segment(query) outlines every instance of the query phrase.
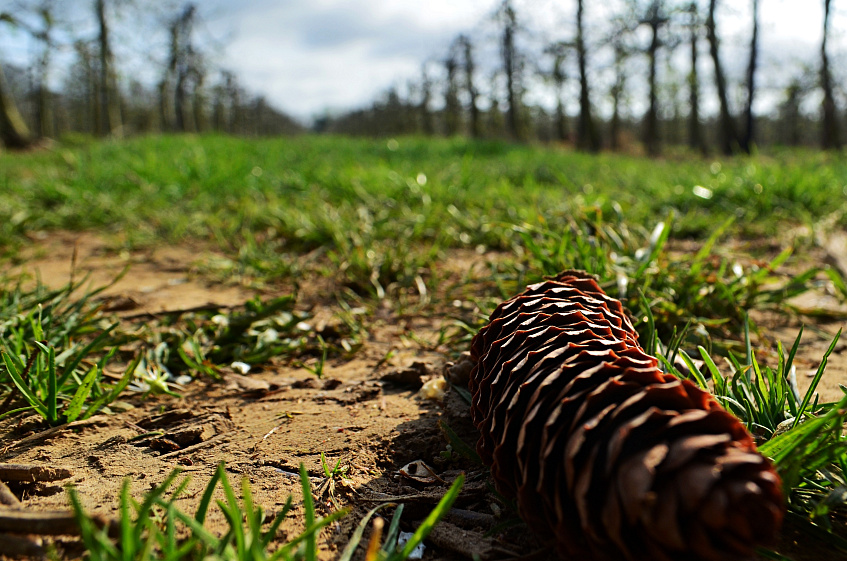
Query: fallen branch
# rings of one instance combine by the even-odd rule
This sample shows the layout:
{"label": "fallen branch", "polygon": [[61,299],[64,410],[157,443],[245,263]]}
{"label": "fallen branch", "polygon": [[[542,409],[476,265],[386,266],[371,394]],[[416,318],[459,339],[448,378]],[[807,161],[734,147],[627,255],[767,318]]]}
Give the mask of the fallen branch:
{"label": "fallen branch", "polygon": [[5,533],[0,533],[0,543],[2,545],[4,557],[17,557],[37,559],[44,558],[45,552],[40,538],[32,538],[30,537]]}
{"label": "fallen branch", "polygon": [[66,479],[71,477],[72,473],[70,469],[63,467],[53,467],[41,465],[27,464],[14,464],[0,463],[0,481],[33,482],[56,481]]}

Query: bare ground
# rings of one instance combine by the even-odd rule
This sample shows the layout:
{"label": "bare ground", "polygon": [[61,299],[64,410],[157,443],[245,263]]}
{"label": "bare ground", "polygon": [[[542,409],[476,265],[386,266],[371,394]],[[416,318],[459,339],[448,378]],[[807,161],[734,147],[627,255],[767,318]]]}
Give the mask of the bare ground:
{"label": "bare ground", "polygon": [[[126,477],[136,498],[158,483],[176,466],[192,477],[181,506],[190,511],[219,462],[225,462],[231,481],[249,478],[256,503],[275,513],[292,493],[297,507],[282,528],[282,537],[296,535],[302,528],[302,504],[297,473],[301,461],[307,469],[324,513],[349,505],[354,511],[321,535],[321,558],[336,558],[364,512],[383,501],[407,502],[406,522],[418,521],[431,509],[461,469],[469,472],[469,481],[449,519],[432,533],[425,559],[457,559],[488,551],[495,557],[508,557],[538,547],[520,529],[487,539],[484,533],[508,516],[487,489],[484,471],[462,460],[447,459],[447,443],[437,423],[444,419],[471,445],[475,438],[465,401],[450,391],[442,400],[418,397],[420,383],[441,374],[449,357],[445,348],[418,345],[407,336],[412,331],[422,339],[435,341],[447,317],[427,312],[398,314],[388,308],[374,316],[365,345],[352,359],[330,362],[321,380],[306,370],[277,362],[250,374],[247,380],[233,376],[224,384],[195,382],[184,388],[181,398],[128,396],[111,413],[51,433],[33,417],[0,423],[0,462],[66,466],[72,474],[68,480],[55,483],[21,484],[11,487],[26,508],[35,512],[68,507],[63,484],[75,485],[87,510],[112,518],[118,517],[117,496]],[[42,282],[58,286],[87,272],[93,285],[107,284],[129,263],[131,270],[105,292],[117,314],[127,318],[153,317],[164,311],[209,306],[239,306],[255,292],[242,286],[210,284],[191,267],[214,253],[202,247],[177,247],[122,253],[96,234],[59,233],[34,243],[25,262],[27,271],[39,271]],[[827,323],[806,330],[798,359],[798,382],[807,384],[838,323]],[[842,342],[833,354],[820,391],[823,401],[840,398],[839,383],[847,383],[847,345]],[[301,294],[301,305],[312,307],[315,316],[332,315],[332,300],[316,285]],[[428,484],[400,475],[401,466],[423,459],[442,479]],[[320,464],[320,454],[349,468],[345,478],[330,489]],[[769,335],[790,346],[797,332],[798,324],[769,319]],[[61,558],[75,558],[83,553],[72,537],[57,537],[55,543]],[[469,255],[455,254],[449,264],[463,275],[483,274],[471,270],[474,259]],[[788,535],[785,550],[810,559],[824,558],[806,544],[791,545]],[[212,531],[222,532],[227,526],[222,514],[213,508],[208,520]],[[180,445],[175,450],[165,441],[142,435],[159,431]]]}

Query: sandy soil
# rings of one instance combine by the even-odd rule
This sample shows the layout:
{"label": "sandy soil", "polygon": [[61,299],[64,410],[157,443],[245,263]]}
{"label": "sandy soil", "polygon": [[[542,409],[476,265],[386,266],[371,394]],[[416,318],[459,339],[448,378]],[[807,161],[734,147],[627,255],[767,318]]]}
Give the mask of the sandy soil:
{"label": "sandy soil", "polygon": [[[87,509],[113,519],[117,516],[117,498],[122,481],[129,476],[135,497],[161,481],[176,466],[192,478],[181,504],[189,512],[220,461],[225,463],[232,482],[248,477],[257,503],[273,514],[281,508],[290,493],[295,497],[296,510],[283,526],[282,536],[294,536],[302,527],[302,504],[296,472],[301,461],[308,470],[323,513],[351,505],[354,512],[321,534],[321,558],[335,559],[364,512],[382,502],[401,500],[407,503],[405,521],[409,527],[426,515],[461,470],[468,472],[468,482],[450,518],[428,539],[426,559],[460,559],[485,551],[493,558],[525,554],[538,547],[521,527],[489,539],[484,533],[510,516],[488,490],[484,470],[445,452],[447,445],[437,423],[444,419],[468,444],[476,441],[466,402],[450,391],[443,399],[423,399],[417,395],[421,383],[441,375],[450,356],[442,347],[425,348],[404,336],[411,332],[433,342],[448,316],[429,310],[399,315],[387,309],[368,325],[369,339],[353,359],[330,362],[321,380],[305,370],[277,363],[250,374],[247,380],[232,375],[225,384],[192,383],[183,390],[181,398],[128,396],[110,413],[49,434],[33,417],[0,423],[0,462],[48,464],[67,467],[72,474],[66,481],[12,486],[25,508],[37,511],[67,507],[63,484],[75,485]],[[130,271],[103,293],[126,321],[141,321],[165,310],[239,305],[254,294],[242,286],[212,285],[194,271],[193,264],[214,254],[200,247],[168,248],[117,255],[106,241],[92,234],[57,233],[32,245],[27,271],[39,270],[42,282],[61,286],[71,275],[73,254],[76,278],[88,273],[94,286],[109,282],[130,263]],[[832,322],[806,330],[798,363],[798,382],[807,383],[838,324]],[[822,399],[833,400],[841,395],[838,383],[847,383],[847,339],[835,349],[821,389]],[[425,461],[441,477],[429,484],[401,475],[402,466],[417,460]],[[340,459],[347,476],[330,489],[320,464],[321,452],[333,464]],[[797,333],[797,324],[773,320],[768,334],[789,346]],[[332,315],[331,300],[307,291],[302,298],[315,314]],[[67,536],[56,540],[61,557],[73,558],[82,554],[77,543]],[[215,509],[208,520],[214,532],[226,528],[222,514]],[[160,439],[142,436],[156,430],[180,444],[175,450]],[[786,550],[805,550],[804,559],[820,558],[812,547],[786,545]],[[474,260],[453,256],[451,266],[460,269]]]}

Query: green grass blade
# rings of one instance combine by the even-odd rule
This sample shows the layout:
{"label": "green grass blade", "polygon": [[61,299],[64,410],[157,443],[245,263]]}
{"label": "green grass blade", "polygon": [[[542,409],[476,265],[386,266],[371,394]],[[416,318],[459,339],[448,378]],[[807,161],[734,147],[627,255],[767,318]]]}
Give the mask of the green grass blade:
{"label": "green grass blade", "polygon": [[293,506],[293,497],[289,495],[284,506],[280,513],[278,513],[272,522],[269,528],[262,537],[262,542],[264,547],[267,547],[276,535],[281,524]]}
{"label": "green grass blade", "polygon": [[451,427],[442,419],[438,421],[439,427],[450,445],[455,452],[478,465],[482,465],[482,460],[475,450],[461,439]]}
{"label": "green grass blade", "polygon": [[270,557],[268,561],[274,561],[284,557],[290,558],[293,551],[303,542],[312,539],[326,526],[347,515],[351,509],[346,508],[335,512],[325,517],[319,518],[312,525],[307,525],[303,532],[291,540],[284,546],[278,550]]}
{"label": "green grass blade", "polygon": [[824,355],[813,379],[801,403],[794,421],[793,426],[796,427],[806,410],[818,384],[822,377],[826,367],[828,359],[834,350],[841,335],[843,329],[839,329],[836,335]]}
{"label": "green grass blade", "polygon": [[44,402],[36,395],[30,389],[21,376],[20,372],[17,368],[15,362],[7,352],[0,351],[8,373],[17,388],[25,398],[32,408],[36,410],[44,419],[49,419],[48,414],[48,409]]}
{"label": "green grass blade", "polygon": [[[47,394],[46,398],[47,414],[47,419],[50,424],[57,424],[59,419],[58,412],[58,386],[56,373],[55,354],[55,350],[51,347],[49,347],[40,341],[35,341],[35,345],[37,345],[41,351],[40,355],[46,355],[47,359],[46,370]],[[35,361],[32,368],[36,368]]]}
{"label": "green grass blade", "polygon": [[465,478],[464,474],[460,474],[453,483],[448,491],[417,529],[399,554],[391,557],[392,560],[399,559],[407,559],[412,552],[429,534],[435,525],[448,511],[458,496],[464,482]]}
{"label": "green grass blade", "polygon": [[74,356],[71,362],[65,364],[63,373],[59,380],[59,387],[63,386],[85,357],[86,357],[99,347],[120,323],[114,323],[108,327],[78,352]]}
{"label": "green grass blade", "polygon": [[[314,525],[315,521],[315,509],[308,474],[303,463],[301,463],[299,468],[305,515],[304,513],[305,523],[307,527]],[[317,538],[315,534],[310,534],[306,540],[305,561],[317,561]]]}
{"label": "green grass blade", "polygon": [[680,350],[679,355],[685,363],[688,368],[690,373],[695,379],[700,388],[705,391],[709,391],[709,388],[705,378],[702,373],[690,357],[684,350]]}
{"label": "green grass blade", "polygon": [[68,422],[72,422],[77,419],[81,412],[86,400],[89,396],[93,385],[99,375],[99,368],[95,364],[88,372],[72,398],[64,412],[64,416]]}
{"label": "green grass blade", "polygon": [[223,463],[219,463],[213,475],[205,488],[195,513],[194,518],[200,524],[204,523],[215,489],[222,476],[224,468]]}
{"label": "green grass blade", "polygon": [[350,561],[352,558],[360,542],[364,532],[373,515],[378,511],[389,506],[395,505],[395,503],[383,503],[370,510],[362,519],[351,536],[346,546],[337,561]]}

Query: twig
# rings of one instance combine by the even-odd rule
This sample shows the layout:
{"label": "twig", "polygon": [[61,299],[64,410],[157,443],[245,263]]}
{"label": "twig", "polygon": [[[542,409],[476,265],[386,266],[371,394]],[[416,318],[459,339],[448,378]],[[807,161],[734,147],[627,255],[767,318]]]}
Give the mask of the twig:
{"label": "twig", "polygon": [[25,510],[2,509],[0,513],[0,532],[6,532],[16,534],[59,535],[79,535],[79,527],[76,521],[74,514],[68,511],[46,511],[32,512]]}
{"label": "twig", "polygon": [[70,428],[92,425],[106,420],[108,418],[104,415],[98,415],[90,418],[76,421],[62,425],[57,426],[24,438],[6,445],[0,452],[0,456],[4,456],[8,454],[11,449],[30,442],[50,437],[57,433]]}
{"label": "twig", "polygon": [[206,311],[230,310],[239,306],[225,305],[221,305],[210,303],[208,304],[195,306],[191,307],[172,310],[164,310],[157,312],[141,312],[134,314],[124,316],[121,318],[125,320],[146,319],[157,319],[163,316],[179,315],[187,313]]}
{"label": "twig", "polygon": [[226,436],[230,433],[220,433],[200,443],[193,445],[187,447],[182,449],[171,452],[158,456],[161,459],[170,457],[178,455],[199,449],[205,447],[214,443]]}
{"label": "twig", "polygon": [[24,482],[47,481],[55,481],[69,478],[72,474],[70,469],[63,467],[53,467],[41,465],[27,464],[12,464],[0,463],[0,481],[15,481]]}
{"label": "twig", "polygon": [[[0,509],[0,536],[4,533],[19,534],[50,535],[79,535],[80,531],[75,515],[68,511],[39,511],[35,512],[24,510]],[[120,524],[116,521],[100,515],[92,515],[91,519],[98,527],[107,528],[109,535],[113,537],[120,535]],[[6,543],[0,537],[0,544]]]}

